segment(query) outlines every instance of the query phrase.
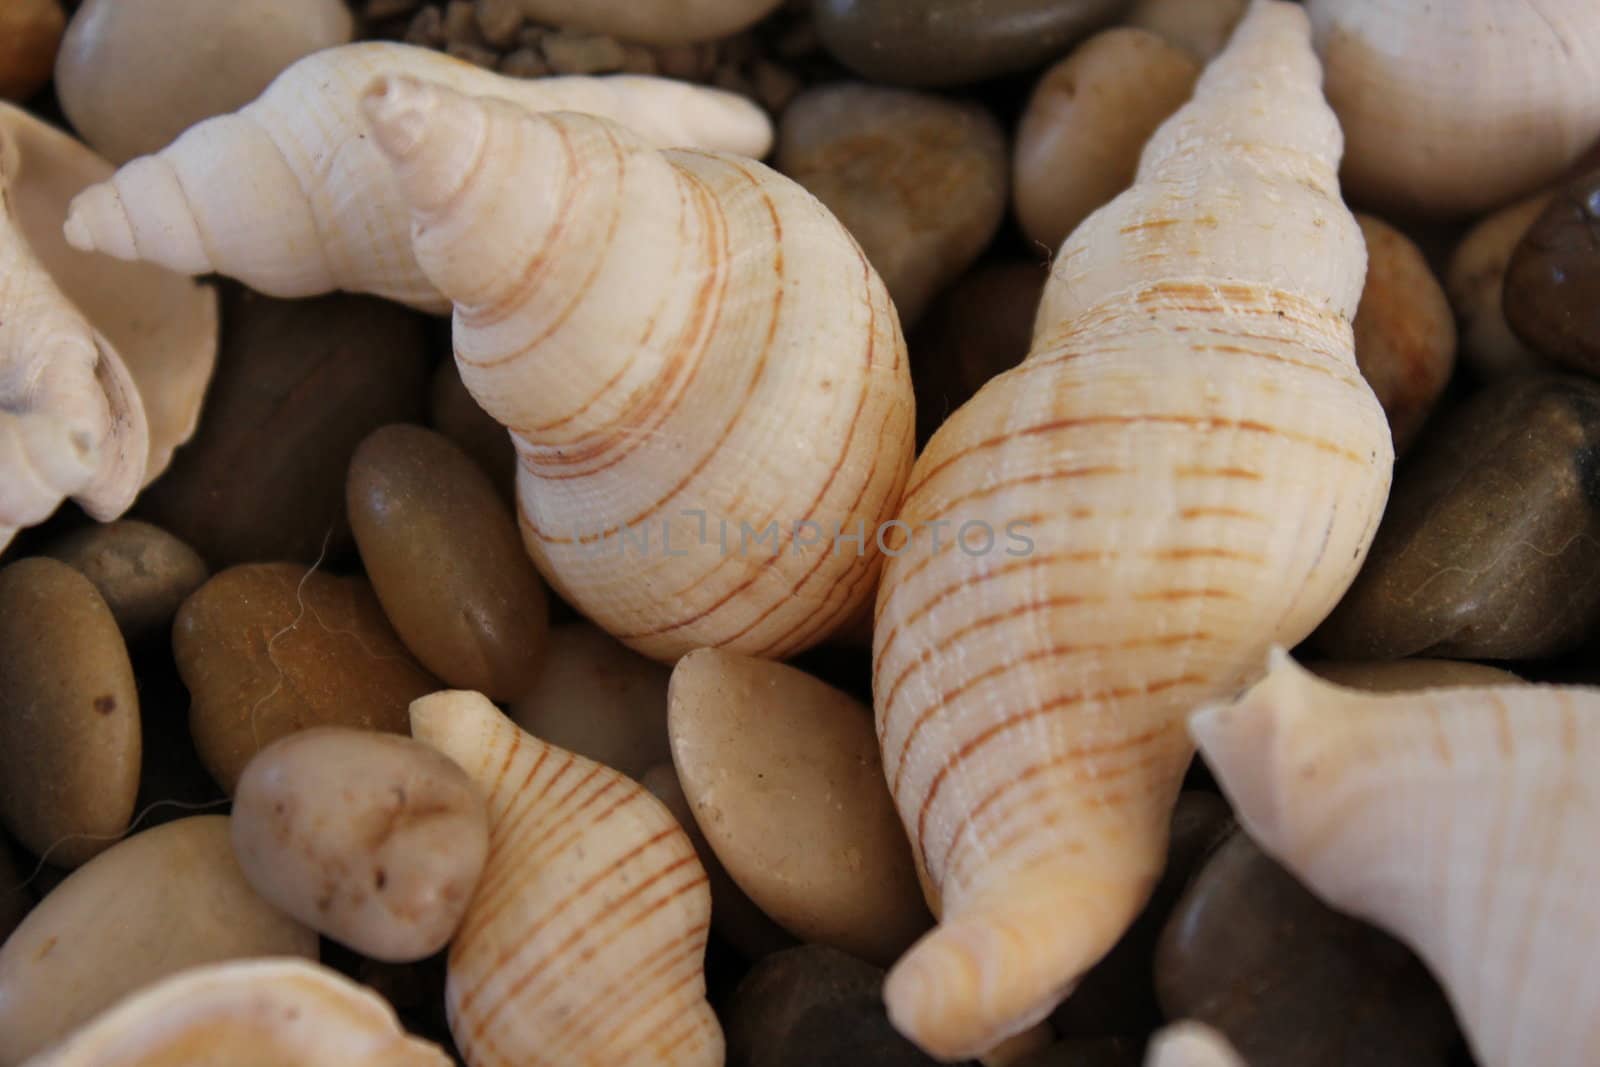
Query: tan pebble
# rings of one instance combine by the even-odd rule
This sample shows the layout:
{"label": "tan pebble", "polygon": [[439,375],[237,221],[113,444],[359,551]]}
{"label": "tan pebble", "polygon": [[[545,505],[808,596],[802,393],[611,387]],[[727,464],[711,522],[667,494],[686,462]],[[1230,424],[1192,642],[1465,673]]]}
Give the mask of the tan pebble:
{"label": "tan pebble", "polygon": [[[497,67],[500,73],[519,78],[535,78],[547,76],[552,72],[540,52],[533,48],[519,48],[502,56]],[[502,427],[494,423],[494,427],[507,442],[506,450],[508,462],[515,454],[509,444],[509,438]],[[440,377],[444,377],[444,371],[448,368],[459,383],[459,375],[455,373],[453,360],[446,360],[440,366]],[[514,484],[514,475],[503,480],[509,484]],[[444,430],[442,426],[435,419],[435,425]],[[464,385],[460,390],[465,393]],[[466,444],[458,439],[458,443]]]}
{"label": "tan pebble", "polygon": [[415,663],[394,633],[368,583],[359,579],[334,577],[296,564],[253,564],[232,568],[213,577],[183,604],[174,623],[174,652],[180,674],[191,695],[190,730],[199,756],[209,772],[231,794],[245,766],[258,750],[280,737],[313,726],[334,725],[396,733],[408,732],[408,702],[440,686]]}
{"label": "tan pebble", "polygon": [[604,764],[636,778],[651,766],[672,758],[667,736],[667,694],[671,670],[629,649],[592,624],[584,622],[551,628],[544,668],[533,687],[511,706],[510,716],[522,729],[547,742]]}
{"label": "tan pebble", "polygon": [[66,22],[59,0],[6,0],[0,7],[0,98],[18,101],[27,100],[49,80]]}
{"label": "tan pebble", "polygon": [[444,21],[442,10],[434,6],[427,6],[418,11],[408,26],[404,38],[405,42],[422,47],[438,47],[444,45],[445,39]]}
{"label": "tan pebble", "polygon": [[63,563],[45,557],[20,560],[0,570],[0,818],[24,846],[60,866],[75,867],[106,849],[126,831],[138,791],[141,756],[140,710],[136,684],[125,643],[109,608],[89,580]]}
{"label": "tan pebble", "polygon": [[73,567],[93,583],[109,607],[125,637],[131,640],[168,626],[182,601],[208,578],[208,569],[199,555],[186,544],[161,528],[132,519],[85,528],[51,545],[46,554]]}
{"label": "tan pebble", "polygon": [[1445,687],[1514,685],[1523,681],[1516,675],[1503,669],[1476,663],[1455,660],[1416,658],[1370,662],[1314,662],[1305,664],[1307,669],[1326,680],[1342,687],[1380,693],[1392,693]]}
{"label": "tan pebble", "polygon": [[245,768],[235,795],[231,830],[234,852],[249,883],[268,901],[305,924],[373,959],[391,962],[417,961],[442,949],[460,921],[483,868],[488,848],[487,817],[480,794],[458,766],[431,748],[409,738],[335,728],[315,728],[284,737],[264,750]]}
{"label": "tan pebble", "polygon": [[1487,380],[1551,368],[1551,364],[1526,346],[1510,328],[1503,310],[1504,281],[1511,257],[1522,238],[1543,213],[1553,195],[1547,191],[1504,208],[1484,218],[1462,238],[1451,259],[1446,277],[1446,290],[1460,327],[1461,357],[1479,377]]}
{"label": "tan pebble", "polygon": [[1052,254],[1087,216],[1131,185],[1145,144],[1157,128],[1190,97],[1201,65],[1182,49],[1143,29],[1115,28],[1092,37],[1042,75],[1030,99],[1017,131],[1013,172],[1013,191],[1017,216],[1028,238]]}
{"label": "tan pebble", "polygon": [[562,30],[545,36],[540,45],[544,58],[556,74],[569,75],[589,75],[618,71],[625,65],[627,57],[624,48],[613,38],[586,33]]}
{"label": "tan pebble", "polygon": [[1206,63],[1223,49],[1248,6],[1248,0],[1136,0],[1124,21],[1126,25],[1146,30],[1185,50],[1201,63]]}
{"label": "tan pebble", "polygon": [[512,700],[526,693],[540,673],[548,628],[546,593],[522,542],[514,516],[485,473],[462,450],[437,433],[417,426],[393,425],[374,432],[357,447],[347,478],[347,511],[368,577],[396,632],[425,667],[451,687],[479,690],[495,700]]}
{"label": "tan pebble", "polygon": [[63,110],[83,139],[115,164],[160,150],[197,122],[238,109],[258,96],[283,69],[312,52],[349,42],[355,25],[351,13],[342,0],[110,0],[85,0],[68,27],[54,73]]}
{"label": "tan pebble", "polygon": [[744,893],[726,872],[697,823],[673,765],[669,762],[650,768],[639,780],[677,819],[692,843],[707,874],[712,902],[712,924],[715,930],[747,958],[753,960],[796,944],[795,939],[764,914]]}
{"label": "tan pebble", "polygon": [[1397,454],[1403,451],[1415,438],[1449,380],[1455,365],[1456,333],[1450,305],[1420,249],[1410,239],[1390,225],[1370,215],[1357,214],[1368,251],[1368,271],[1354,326],[1357,364],[1382,405],[1389,420]]}
{"label": "tan pebble", "polygon": [[497,70],[500,56],[488,47],[467,42],[452,42],[445,49],[447,55],[451,57],[487,70]]}
{"label": "tan pebble", "polygon": [[516,43],[524,20],[520,0],[476,0],[475,15],[478,29],[484,41],[494,48],[508,48]]}
{"label": "tan pebble", "polygon": [[[438,431],[467,453],[485,471],[508,502],[515,500],[516,455],[509,432],[480,406],[463,384],[454,359],[442,359],[430,386],[429,423]],[[549,70],[537,53],[526,48],[507,54],[502,61],[502,72],[523,77],[536,77],[548,74]],[[524,62],[516,57],[525,57],[538,65],[516,70],[506,69],[508,64]]]}
{"label": "tan pebble", "polygon": [[681,658],[673,673],[669,702],[669,725],[674,763],[701,829],[734,880],[766,914],[802,940],[829,945],[880,964],[894,960],[932,921],[923,900],[908,843],[885,784],[871,712],[851,697],[789,666],[704,648]]}
{"label": "tan pebble", "polygon": [[264,956],[317,957],[316,934],[273,908],[249,887],[234,859],[225,815],[193,816],[134,835],[73,873],[34,909],[0,950],[0,1063],[15,1064],[61,1038],[127,994],[187,968],[225,960]]}
{"label": "tan pebble", "polygon": [[451,44],[466,44],[481,46],[486,43],[480,29],[476,5],[473,0],[449,0],[444,9],[443,16],[444,35],[447,42]]}

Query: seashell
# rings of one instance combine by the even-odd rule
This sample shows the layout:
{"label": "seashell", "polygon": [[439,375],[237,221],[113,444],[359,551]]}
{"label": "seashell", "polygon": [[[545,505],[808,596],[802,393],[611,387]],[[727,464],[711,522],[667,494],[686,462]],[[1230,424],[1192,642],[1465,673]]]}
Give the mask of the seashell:
{"label": "seashell", "polygon": [[1233,705],[1204,710],[1191,719],[1191,731],[1251,836],[1332,906],[1377,924],[1412,946],[1440,980],[1455,1008],[1477,1061],[1488,1067],[1591,1064],[1600,1048],[1600,973],[1593,948],[1600,939],[1600,914],[1593,888],[1600,880],[1600,860],[1592,847],[1600,797],[1593,769],[1600,760],[1600,694],[1594,690],[1545,686],[1455,688],[1389,695],[1366,695],[1318,681],[1278,649],[1267,677]]}
{"label": "seashell", "polygon": [[[667,661],[702,645],[778,659],[819,641],[868,601],[881,559],[873,535],[897,503],[912,459],[912,396],[903,338],[883,283],[841,225],[800,186],[753,161],[697,151],[657,152],[608,121],[581,115],[536,115],[403,76],[377,81],[365,100],[373,130],[417,216],[417,260],[455,304],[454,351],[468,390],[518,440],[520,517],[525,545],[558,595],[636,651]],[[537,196],[507,197],[507,189],[538,189]]]}
{"label": "seashell", "polygon": [[21,528],[46,519],[64,498],[72,497],[92,516],[105,522],[125,512],[140,488],[165,470],[174,448],[191,436],[217,353],[217,317],[214,291],[154,268],[126,266],[78,254],[66,246],[53,226],[75,192],[111,173],[111,167],[83,146],[12,105],[0,101],[0,548]]}
{"label": "seashell", "polygon": [[885,565],[875,629],[874,691],[884,766],[940,924],[889,975],[885,995],[894,1023],[937,1058],[970,1057],[1039,1020],[1116,941],[1144,903],[1163,865],[1169,816],[1191,753],[1182,720],[1197,703],[1236,691],[1256,673],[1270,644],[1298,641],[1328,613],[1355,574],[1375,532],[1394,458],[1385,416],[1354,362],[1352,325],[1365,267],[1359,227],[1338,197],[1339,126],[1322,100],[1305,15],[1297,5],[1259,0],[1185,105],[1150,141],[1134,186],[1079,226],[1055,260],[1027,360],[988,384],[938,431],[918,461],[899,517],[910,537]]}
{"label": "seashell", "polygon": [[1168,1025],[1157,1033],[1153,1039],[1146,1061],[1146,1067],[1246,1067],[1223,1035],[1201,1023],[1185,1021]]}
{"label": "seashell", "polygon": [[135,993],[82,1027],[59,1045],[27,1061],[24,1067],[209,1067],[218,1063],[241,1067],[293,1064],[297,1067],[447,1067],[452,1062],[438,1047],[406,1034],[392,1009],[379,995],[318,964],[294,959],[255,959],[186,970]]}
{"label": "seashell", "polygon": [[1124,25],[1146,30],[1187,51],[1202,64],[1208,62],[1224,48],[1232,33],[1248,8],[1249,0],[1134,0],[1133,6],[1124,21]]}
{"label": "seashell", "polygon": [[1553,181],[1600,136],[1600,7],[1591,0],[1464,0],[1449,4],[1416,3],[1411,0],[1306,0],[1318,48],[1326,68],[1326,92],[1348,140],[1343,179],[1351,197],[1408,213],[1448,216],[1472,214],[1507,203]]}
{"label": "seashell", "polygon": [[222,273],[273,297],[304,297],[341,289],[380,296],[440,314],[450,306],[418,267],[411,248],[411,221],[395,177],[366,136],[358,101],[362,90],[380,74],[409,74],[429,79],[466,95],[504,99],[531,113],[552,110],[588,111],[627,124],[652,143],[721,149],[760,157],[772,144],[771,123],[756,105],[729,93],[648,77],[513,79],[429,50],[400,44],[372,42],[326,49],[289,66],[260,97],[240,111],[198,124],[158,154],[135,159],[73,202],[66,224],[67,240],[77,249],[152,262],[189,274]]}
{"label": "seashell", "polygon": [[450,949],[446,995],[451,1032],[470,1067],[569,1067],[573,1064],[709,1067],[723,1063],[723,1035],[705,996],[703,962],[710,917],[708,882],[690,841],[669,811],[629,777],[523,734],[481,694],[457,691],[423,697],[411,705],[413,734],[458,763],[486,794],[490,821],[490,850],[483,876]]}

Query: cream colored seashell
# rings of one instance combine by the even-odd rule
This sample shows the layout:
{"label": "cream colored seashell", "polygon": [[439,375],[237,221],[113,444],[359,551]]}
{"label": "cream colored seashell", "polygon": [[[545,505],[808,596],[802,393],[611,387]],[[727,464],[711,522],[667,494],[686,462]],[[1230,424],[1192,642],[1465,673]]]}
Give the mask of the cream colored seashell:
{"label": "cream colored seashell", "polygon": [[1460,325],[1461,358],[1482,378],[1488,380],[1551,368],[1552,363],[1527,347],[1511,329],[1503,311],[1505,277],[1512,254],[1523,237],[1546,209],[1553,195],[1548,190],[1495,212],[1478,223],[1464,236],[1450,259],[1446,281],[1447,294]]}
{"label": "cream colored seashell", "polygon": [[238,112],[197,124],[161,153],[134,160],[74,201],[66,223],[67,240],[77,249],[150,262],[190,274],[225,273],[268,295],[290,298],[343,290],[377,295],[440,314],[450,306],[419,269],[411,248],[411,219],[394,176],[368,136],[358,103],[362,90],[380,74],[408,74],[427,78],[466,95],[504,99],[531,113],[555,110],[591,112],[621,122],[655,145],[709,148],[762,156],[773,141],[770,121],[757,106],[730,93],[649,77],[514,79],[426,49],[376,41],[318,51],[285,70],[259,98]]}
{"label": "cream colored seashell", "polygon": [[153,267],[123,265],[73,252],[61,239],[57,224],[73,194],[110,174],[112,168],[82,145],[12,105],[0,102],[0,548],[19,530],[49,516],[65,497],[74,497],[95,519],[110,520],[128,509],[139,489],[165,470],[174,448],[192,435],[218,348],[215,292]]}
{"label": "cream colored seashell", "polygon": [[1507,203],[1553,181],[1600,136],[1600,5],[1591,0],[1458,0],[1452,3],[1420,3],[1415,0],[1306,0],[1318,48],[1326,67],[1326,93],[1341,121],[1348,143],[1343,178],[1352,198],[1399,210],[1441,216],[1470,214]]}
{"label": "cream colored seashell", "polygon": [[840,224],[798,184],[751,160],[697,151],[656,151],[609,122],[583,115],[533,115],[406,77],[378,81],[366,99],[374,131],[416,213],[418,262],[455,305],[454,346],[463,381],[484,409],[513,431],[520,458],[518,494],[524,541],[543,574],[568,602],[631,648],[667,661],[702,645],[776,659],[821,640],[866,604],[880,566],[874,531],[892,515],[911,464],[913,405],[904,342],[884,285]]}
{"label": "cream colored seashell", "polygon": [[703,961],[711,911],[707,879],[691,843],[667,808],[623,774],[544,743],[521,731],[481,694],[444,691],[411,704],[412,733],[458,763],[486,794],[490,820],[490,854],[482,878],[450,949],[446,995],[451,1032],[470,1067],[625,1067],[711,1067],[723,1063],[723,1035],[705,996]]}
{"label": "cream colored seashell", "polygon": [[1169,1025],[1157,1033],[1152,1041],[1146,1061],[1146,1067],[1246,1067],[1223,1035],[1201,1023],[1186,1021]]}
{"label": "cream colored seashell", "polygon": [[445,1067],[453,1062],[436,1046],[405,1034],[392,1008],[377,994],[318,964],[290,959],[262,959],[226,963],[181,972],[124,999],[53,1048],[27,1061],[25,1067],[283,1067]]}
{"label": "cream colored seashell", "polygon": [[885,567],[875,630],[874,692],[885,770],[941,922],[888,975],[885,995],[893,1023],[931,1054],[952,1059],[976,1054],[1041,1019],[1114,944],[1144,903],[1164,862],[1170,812],[1191,754],[1183,719],[1198,703],[1234,692],[1258,673],[1268,646],[1300,640],[1333,608],[1365,557],[1388,491],[1393,455],[1386,419],[1355,365],[1351,322],[1362,291],[1365,260],[1359,227],[1338,196],[1339,126],[1324,102],[1303,8],[1260,0],[1198,83],[1193,99],[1152,137],[1133,187],[1081,224],[1057,256],[1027,360],[990,383],[938,431],[918,461],[899,517],[916,535]]}
{"label": "cream colored seashell", "polygon": [[1373,922],[1410,945],[1440,980],[1483,1067],[1593,1065],[1600,1052],[1600,854],[1593,848],[1600,811],[1600,690],[1544,686],[1454,688],[1379,697],[1342,689],[1313,678],[1280,650],[1274,653],[1269,675],[1234,705],[1202,711],[1189,727],[1248,833],[1331,906]]}

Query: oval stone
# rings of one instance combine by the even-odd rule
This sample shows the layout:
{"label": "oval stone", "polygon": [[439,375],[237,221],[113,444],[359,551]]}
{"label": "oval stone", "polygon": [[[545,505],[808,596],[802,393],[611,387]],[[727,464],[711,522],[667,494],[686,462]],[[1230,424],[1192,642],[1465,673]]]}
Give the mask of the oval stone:
{"label": "oval stone", "polygon": [[215,569],[242,562],[336,558],[352,544],[345,508],[345,474],[357,444],[374,429],[393,422],[421,421],[426,383],[427,344],[423,318],[399,306],[371,299],[338,295],[310,300],[280,301],[236,290],[225,306],[223,339],[217,367],[196,438],[176,454],[172,466],[140,499],[137,513],[191,544]]}
{"label": "oval stone", "polygon": [[1512,254],[1505,278],[1504,305],[1506,318],[1517,335],[1534,350],[1566,367],[1590,374],[1600,374],[1600,169],[1594,169],[1564,185],[1522,238]]}
{"label": "oval stone", "polygon": [[1552,194],[1547,192],[1513,204],[1485,217],[1464,235],[1451,256],[1446,276],[1446,290],[1459,326],[1461,360],[1481,379],[1489,380],[1550,368],[1550,362],[1524,344],[1507,323],[1503,302],[1505,279],[1511,257],[1524,235],[1549,204]]}
{"label": "oval stone", "polygon": [[962,273],[986,247],[1002,221],[1008,190],[1009,155],[1004,134],[991,114],[980,107],[935,96],[855,83],[841,83],[813,89],[798,96],[784,113],[779,130],[775,165],[821,200],[848,229],[885,282],[904,328],[916,321],[935,294]]}
{"label": "oval stone", "polygon": [[227,816],[194,816],[136,834],[75,871],[35,908],[0,949],[0,1062],[15,1064],[53,1043],[124,996],[172,974],[208,963],[261,956],[317,957],[317,935],[269,905],[248,886],[232,854]]}
{"label": "oval stone", "polygon": [[127,830],[139,786],[141,738],[138,691],[125,643],[109,608],[89,580],[70,567],[51,558],[23,559],[0,570],[0,818],[24,846],[58,866],[75,867],[108,848]]}
{"label": "oval stone", "polygon": [[174,652],[182,678],[191,693],[190,728],[198,754],[212,776],[232,795],[244,766],[262,748],[282,736],[311,727],[332,725],[407,734],[409,702],[442,687],[414,662],[389,625],[369,585],[362,579],[338,578],[294,564],[256,564],[232,568],[215,576],[183,603],[174,625]]}
{"label": "oval stone", "polygon": [[1358,660],[1417,656],[1504,660],[1542,658],[1573,648],[1600,623],[1600,556],[1591,547],[1600,540],[1600,383],[1572,376],[1540,375],[1510,380],[1481,391],[1418,442],[1413,457],[1398,471],[1387,509],[1366,562],[1341,603],[1312,638],[1315,649],[1328,658]]}
{"label": "oval stone", "polygon": [[817,31],[825,47],[840,61],[863,76],[877,82],[924,87],[962,85],[1040,65],[1065,53],[1081,38],[1114,20],[1128,5],[1128,0],[818,0],[813,7]]}
{"label": "oval stone", "polygon": [[668,707],[673,760],[697,822],[730,876],[768,916],[803,941],[832,945],[873,963],[890,963],[931,925],[906,837],[885,783],[871,711],[852,697],[786,665],[704,648],[683,656],[673,671]]}
{"label": "oval stone", "polygon": [[533,685],[544,659],[549,612],[544,588],[524,547],[514,516],[484,472],[462,450],[437,433],[414,425],[392,425],[375,431],[356,449],[347,478],[347,508],[365,570],[392,626],[422,665],[452,688],[476,690],[500,702],[517,699]]}
{"label": "oval stone", "polygon": [[1418,658],[1373,662],[1307,662],[1304,667],[1325,680],[1346,688],[1376,693],[1392,693],[1451,687],[1490,687],[1522,684],[1523,680],[1513,673],[1492,666],[1455,660]]}
{"label": "oval stone", "polygon": [[205,581],[209,573],[203,560],[192,548],[160,528],[132,519],[82,529],[51,545],[45,553],[79,571],[93,583],[106,602],[126,638],[134,640],[168,627],[182,601]]}

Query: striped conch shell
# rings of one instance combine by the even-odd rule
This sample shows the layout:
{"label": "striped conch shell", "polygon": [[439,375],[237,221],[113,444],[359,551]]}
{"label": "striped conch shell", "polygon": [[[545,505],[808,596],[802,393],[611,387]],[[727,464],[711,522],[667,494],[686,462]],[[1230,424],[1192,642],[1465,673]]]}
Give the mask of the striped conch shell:
{"label": "striped conch shell", "polygon": [[703,963],[711,910],[707,879],[690,841],[669,811],[635,782],[616,771],[549,745],[521,731],[481,694],[457,691],[426,696],[411,704],[412,733],[459,764],[485,792],[490,818],[490,853],[484,873],[450,949],[446,992],[450,1029],[470,1067],[720,1067],[724,1050],[722,1031],[705,998]]}
{"label": "striped conch shell", "polygon": [[431,50],[375,41],[317,51],[286,69],[258,99],[238,112],[199,123],[157,155],[135,159],[73,202],[66,224],[66,237],[77,249],[152,262],[190,274],[220,273],[239,279],[260,292],[279,297],[305,297],[340,289],[388,298],[434,313],[448,312],[449,305],[418,268],[411,249],[411,219],[391,171],[370,141],[359,107],[360,92],[381,74],[416,74],[470,96],[502,98],[530,112],[569,110],[598,114],[627,125],[655,145],[712,148],[761,157],[772,144],[771,122],[757,106],[733,94],[653,77],[571,77],[528,80],[505,77]]}
{"label": "striped conch shell", "polygon": [[112,167],[87,148],[12,105],[0,102],[0,549],[22,528],[42,521],[71,496],[93,517],[108,521],[128,509],[139,489],[165,470],[174,448],[192,435],[218,348],[215,292],[153,267],[124,265],[74,252],[61,238],[58,223],[69,199],[85,186],[110,174]]}
{"label": "striped conch shell", "polygon": [[1215,1030],[1201,1023],[1186,1021],[1169,1025],[1158,1032],[1152,1040],[1146,1060],[1146,1067],[1246,1067],[1226,1038]]}
{"label": "striped conch shell", "polygon": [[1600,690],[1530,685],[1446,689],[1373,696],[1318,681],[1281,651],[1274,652],[1270,674],[1233,706],[1207,710],[1193,717],[1189,727],[1251,837],[1329,904],[1379,925],[1410,945],[1440,979],[1482,1067],[1586,1067],[1600,1060],[1600,857],[1595,847],[1600,805]]}
{"label": "striped conch shell", "polygon": [[1169,815],[1191,754],[1183,717],[1198,704],[1236,691],[1259,672],[1267,647],[1306,636],[1347,588],[1369,547],[1389,486],[1393,455],[1385,417],[1354,363],[1352,325],[1366,265],[1360,230],[1338,195],[1339,126],[1322,99],[1304,11],[1298,5],[1258,0],[1186,105],[1152,137],[1133,187],[1083,223],[1057,256],[1027,360],[989,384],[937,432],[914,469],[900,517],[913,536],[885,566],[875,633],[874,691],[884,767],[940,923],[889,974],[885,994],[893,1023],[931,1054],[968,1057],[1040,1019],[1115,942],[1142,906],[1164,862]]}
{"label": "striped conch shell", "polygon": [[1343,178],[1352,196],[1400,212],[1448,216],[1476,213],[1526,195],[1557,179],[1600,135],[1600,4],[1592,0],[1456,0],[1450,3],[1422,3],[1415,0],[1306,0],[1327,75],[1327,94],[1349,140]]}
{"label": "striped conch shell", "polygon": [[262,959],[230,962],[183,971],[127,997],[52,1048],[28,1060],[23,1067],[282,1067],[448,1067],[452,1061],[438,1047],[405,1034],[391,1007],[377,994],[320,965],[295,959]]}
{"label": "striped conch shell", "polygon": [[841,225],[800,185],[749,159],[694,151],[656,151],[611,122],[575,114],[534,115],[407,77],[376,82],[365,101],[377,142],[391,160],[417,219],[416,255],[427,275],[455,302],[454,347],[464,383],[487,413],[512,430],[520,458],[518,492],[524,541],[543,574],[567,601],[635,650],[668,661],[703,645],[777,659],[814,643],[848,620],[869,599],[881,560],[875,536],[898,502],[913,452],[912,394],[903,338],[884,285]]}

